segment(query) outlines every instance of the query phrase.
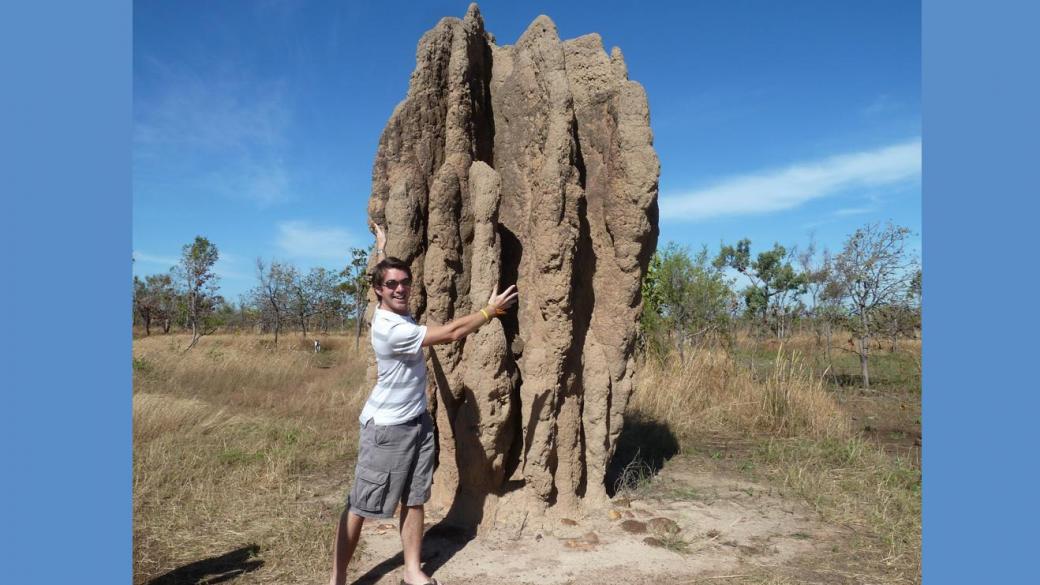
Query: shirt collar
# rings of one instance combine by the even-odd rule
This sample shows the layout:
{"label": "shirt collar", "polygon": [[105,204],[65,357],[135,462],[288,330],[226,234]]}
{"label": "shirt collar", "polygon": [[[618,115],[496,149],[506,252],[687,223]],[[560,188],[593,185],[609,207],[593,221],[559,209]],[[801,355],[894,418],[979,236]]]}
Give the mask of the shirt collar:
{"label": "shirt collar", "polygon": [[382,314],[383,318],[399,322],[415,323],[414,319],[410,316],[406,316],[400,315],[394,312],[389,310],[376,307],[376,311]]}

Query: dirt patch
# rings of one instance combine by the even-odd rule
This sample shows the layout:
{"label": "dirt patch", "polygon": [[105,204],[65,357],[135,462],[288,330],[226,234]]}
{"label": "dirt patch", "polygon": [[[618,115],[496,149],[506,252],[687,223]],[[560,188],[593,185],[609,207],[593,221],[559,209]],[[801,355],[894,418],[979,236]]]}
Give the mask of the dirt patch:
{"label": "dirt patch", "polygon": [[[553,526],[550,531],[499,531],[478,537],[440,527],[437,514],[429,513],[430,527],[424,540],[423,555],[427,570],[446,584],[462,585],[492,582],[506,584],[658,583],[673,580],[686,583],[697,577],[762,571],[789,565],[793,559],[829,551],[840,531],[819,522],[808,507],[768,486],[711,470],[699,470],[696,459],[676,457],[666,465],[665,470],[627,502],[617,497],[611,506]],[[401,562],[399,535],[391,524],[368,523],[363,538],[365,549],[355,561],[349,577],[359,583],[399,583]],[[625,523],[639,523],[642,531],[626,531]],[[644,520],[623,519],[622,509]]]}
{"label": "dirt patch", "polygon": [[841,405],[849,414],[853,423],[853,428],[867,438],[883,447],[887,453],[907,458],[920,467],[922,441],[921,406],[920,396],[915,394],[865,391],[858,389],[853,389],[837,393]]}

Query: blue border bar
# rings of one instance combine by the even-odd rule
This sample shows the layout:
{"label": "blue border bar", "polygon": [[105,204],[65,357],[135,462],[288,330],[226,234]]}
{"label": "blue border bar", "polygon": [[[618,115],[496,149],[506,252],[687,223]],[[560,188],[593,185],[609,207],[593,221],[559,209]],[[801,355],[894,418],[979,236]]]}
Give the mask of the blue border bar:
{"label": "blue border bar", "polygon": [[0,228],[4,257],[0,307],[2,311],[3,406],[0,410],[0,439],[5,453],[0,495],[3,503],[2,583],[130,583],[132,578],[132,519],[130,329],[131,308],[130,167],[131,117],[131,2],[41,2],[4,3],[0,9],[0,70],[4,74],[0,97],[0,139],[4,144],[0,167]]}
{"label": "blue border bar", "polygon": [[1040,3],[1021,1],[972,2],[929,0],[924,3],[923,57],[924,273],[924,580],[926,584],[1036,583],[1038,570],[1031,566],[1035,555],[1037,512],[1037,431],[1040,402],[1037,398],[1037,314],[1034,301],[1038,214],[1025,208],[1040,195],[1040,140],[1037,24],[1040,20]]}
{"label": "blue border bar", "polygon": [[[0,232],[7,268],[0,292],[5,326],[0,345],[5,373],[0,424],[5,466],[0,492],[5,507],[2,537],[4,583],[127,583],[131,581],[130,276],[130,174],[131,2],[83,3],[46,1],[3,5],[0,17],[0,67],[5,77],[0,103],[4,149],[0,173]],[[1037,198],[1040,89],[1036,72],[1038,4],[1003,0],[985,3],[926,0],[924,4],[924,193],[925,334],[924,583],[1031,583],[1036,503],[1036,418],[1040,413],[1032,365],[1036,360],[1037,313],[1032,308],[1036,214],[1023,208]]]}

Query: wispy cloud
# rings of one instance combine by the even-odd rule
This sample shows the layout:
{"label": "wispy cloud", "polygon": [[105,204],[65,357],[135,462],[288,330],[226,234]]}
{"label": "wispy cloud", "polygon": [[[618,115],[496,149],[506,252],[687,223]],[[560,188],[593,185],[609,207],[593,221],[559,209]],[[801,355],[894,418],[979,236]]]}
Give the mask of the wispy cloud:
{"label": "wispy cloud", "polygon": [[170,66],[158,60],[143,58],[141,75],[150,82],[145,89],[136,93],[134,108],[134,162],[151,175],[174,177],[189,188],[230,198],[250,201],[264,207],[290,199],[291,185],[289,166],[285,163],[292,112],[283,82],[254,79],[228,64],[215,64],[205,72]]}
{"label": "wispy cloud", "polygon": [[254,277],[255,275],[248,274],[234,267],[232,263],[219,258],[213,269],[213,273],[222,279],[235,280],[246,280]]}
{"label": "wispy cloud", "polygon": [[[212,272],[222,279],[247,279],[253,276],[246,273],[239,268],[241,261],[239,257],[230,253],[220,251]],[[134,261],[140,265],[154,266],[166,271],[180,263],[180,257],[157,255],[135,250],[133,254]]]}
{"label": "wispy cloud", "polygon": [[168,269],[179,262],[179,258],[155,255],[135,250],[133,253],[133,258],[135,261],[143,264],[156,265],[162,266]]}
{"label": "wispy cloud", "polygon": [[878,208],[871,206],[861,207],[845,208],[834,211],[834,216],[844,217],[874,212]]}
{"label": "wispy cloud", "polygon": [[809,201],[839,194],[851,188],[877,187],[893,185],[919,179],[921,170],[921,143],[920,138],[878,149],[838,155],[815,161],[810,161],[783,168],[728,178],[706,188],[688,193],[661,197],[661,217],[679,221],[694,221],[726,216],[770,213],[795,208]]}
{"label": "wispy cloud", "polygon": [[231,65],[215,66],[212,71],[202,72],[172,67],[153,59],[144,59],[144,65],[158,90],[135,97],[135,145],[141,147],[165,145],[219,150],[280,145],[290,120],[290,111],[286,102],[283,85],[279,82],[258,82],[238,72]]}
{"label": "wispy cloud", "polygon": [[281,161],[277,160],[263,164],[247,157],[223,168],[212,170],[199,179],[204,189],[231,199],[244,199],[254,202],[262,209],[290,199],[290,181],[287,169]]}
{"label": "wispy cloud", "polygon": [[868,116],[874,116],[890,112],[899,108],[900,104],[894,100],[887,94],[881,94],[863,108],[862,113]]}
{"label": "wispy cloud", "polygon": [[297,220],[278,223],[276,244],[280,252],[289,258],[345,262],[351,248],[358,245],[355,237],[347,230],[340,227],[315,225],[310,222]]}
{"label": "wispy cloud", "polygon": [[803,228],[808,229],[813,229],[839,221],[843,218],[877,212],[881,208],[877,205],[842,208],[834,211],[823,217],[809,221],[803,224]]}

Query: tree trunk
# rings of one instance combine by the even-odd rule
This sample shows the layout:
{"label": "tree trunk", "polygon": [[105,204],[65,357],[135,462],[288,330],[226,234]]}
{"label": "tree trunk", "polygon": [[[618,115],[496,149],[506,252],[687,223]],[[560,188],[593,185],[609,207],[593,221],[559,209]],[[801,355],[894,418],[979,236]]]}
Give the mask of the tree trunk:
{"label": "tree trunk", "polygon": [[831,368],[833,363],[832,358],[832,340],[833,334],[831,324],[826,321],[824,325],[825,329],[825,354],[829,369]]}
{"label": "tree trunk", "polygon": [[860,312],[862,332],[860,342],[860,359],[862,379],[864,388],[869,388],[868,356],[870,336],[869,324],[866,312],[864,308],[860,306]]}
{"label": "tree trunk", "polygon": [[859,354],[863,387],[869,389],[870,386],[868,364],[868,338],[862,338],[860,344],[860,352]]}
{"label": "tree trunk", "polygon": [[189,299],[189,317],[192,333],[192,340],[187,349],[191,349],[197,342],[199,338],[198,329],[198,321],[197,292],[191,291]]}
{"label": "tree trunk", "polygon": [[362,326],[363,312],[363,307],[359,301],[357,304],[358,309],[355,318],[356,323],[355,324],[356,335],[355,344],[355,349],[359,350],[360,339]]}

